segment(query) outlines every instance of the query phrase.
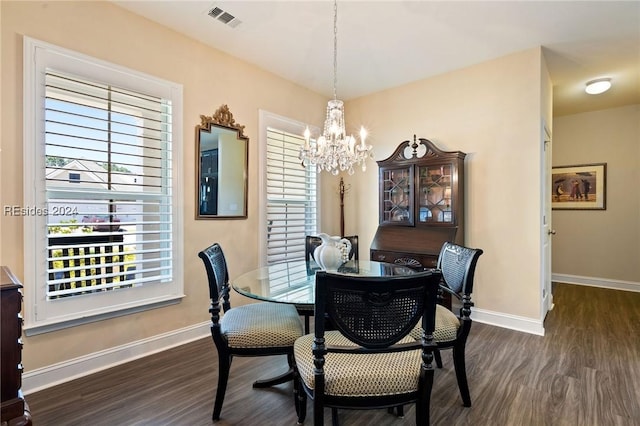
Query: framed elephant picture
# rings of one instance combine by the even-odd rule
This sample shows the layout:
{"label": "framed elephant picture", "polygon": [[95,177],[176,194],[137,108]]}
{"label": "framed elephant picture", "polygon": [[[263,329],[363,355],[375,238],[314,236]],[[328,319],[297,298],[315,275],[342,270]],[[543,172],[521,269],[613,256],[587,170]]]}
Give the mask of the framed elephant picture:
{"label": "framed elephant picture", "polygon": [[606,163],[591,164],[552,167],[552,208],[556,210],[560,209],[569,210],[606,210]]}

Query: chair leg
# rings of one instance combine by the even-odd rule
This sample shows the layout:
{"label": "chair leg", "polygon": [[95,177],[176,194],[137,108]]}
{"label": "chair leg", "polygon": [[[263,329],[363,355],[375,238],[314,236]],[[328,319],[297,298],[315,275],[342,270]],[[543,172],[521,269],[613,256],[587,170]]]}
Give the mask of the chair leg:
{"label": "chair leg", "polygon": [[300,386],[297,369],[294,369],[293,390],[294,407],[295,407],[296,414],[298,417],[298,424],[301,424],[300,419],[300,398],[299,394],[300,390]]}
{"label": "chair leg", "polygon": [[443,366],[442,362],[441,353],[439,349],[436,349],[434,352],[434,357],[438,368],[442,368]]}
{"label": "chair leg", "polygon": [[219,352],[219,366],[218,383],[212,418],[213,422],[219,420],[225,395],[230,369],[232,358],[231,356],[224,354]]}
{"label": "chair leg", "polygon": [[434,368],[430,368],[423,372],[423,385],[420,390],[419,398],[415,405],[416,425],[430,425],[430,401],[434,378]]}
{"label": "chair leg", "polygon": [[338,412],[337,408],[332,408],[332,426],[339,426],[338,416]]}
{"label": "chair leg", "polygon": [[298,418],[297,423],[298,425],[302,425],[306,417],[306,393],[303,388],[303,385],[297,369],[294,365],[294,378],[293,382],[294,390],[294,401],[296,412]]}
{"label": "chair leg", "polygon": [[469,389],[467,379],[466,373],[465,354],[465,344],[458,344],[453,347],[453,356],[455,371],[461,397],[463,402],[463,406],[467,407],[471,407],[471,401]]}
{"label": "chair leg", "polygon": [[298,424],[301,425],[303,424],[306,418],[307,410],[307,399],[306,394],[304,390],[301,390],[301,394],[298,398],[298,405],[299,409],[298,418]]}
{"label": "chair leg", "polygon": [[318,403],[318,395],[315,395],[314,400],[313,398],[314,404],[314,423],[313,421],[314,426],[323,426],[324,424],[324,407],[323,405]]}
{"label": "chair leg", "polygon": [[389,414],[393,414],[400,418],[404,418],[404,405],[397,405],[399,406],[391,407],[390,407],[387,409]]}
{"label": "chair leg", "polygon": [[291,352],[291,354],[287,354],[287,358],[288,366],[293,370],[295,365],[295,361],[294,356]]}

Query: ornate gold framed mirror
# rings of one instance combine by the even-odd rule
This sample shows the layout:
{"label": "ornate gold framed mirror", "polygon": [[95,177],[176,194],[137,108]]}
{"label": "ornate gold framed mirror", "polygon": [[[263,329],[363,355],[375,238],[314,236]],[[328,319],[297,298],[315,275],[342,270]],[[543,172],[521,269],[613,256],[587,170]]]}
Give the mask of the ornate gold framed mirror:
{"label": "ornate gold framed mirror", "polygon": [[244,134],[244,126],[236,123],[226,103],[219,107],[212,116],[200,115],[201,123],[196,128],[197,166],[196,219],[238,219],[247,218],[248,170],[248,145],[249,139]]}

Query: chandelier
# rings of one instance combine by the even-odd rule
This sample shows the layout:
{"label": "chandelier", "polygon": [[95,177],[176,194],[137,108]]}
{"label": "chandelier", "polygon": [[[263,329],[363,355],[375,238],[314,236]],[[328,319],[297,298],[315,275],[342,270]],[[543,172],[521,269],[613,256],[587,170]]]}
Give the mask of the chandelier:
{"label": "chandelier", "polygon": [[362,164],[362,171],[366,171],[366,158],[373,158],[372,146],[366,144],[367,131],[362,126],[360,132],[360,142],[357,144],[355,137],[346,134],[344,116],[344,102],[337,99],[337,0],[334,0],[334,50],[333,63],[334,67],[333,92],[334,98],[328,102],[323,134],[312,144],[310,140],[310,132],[308,126],[304,132],[305,144],[300,149],[299,157],[304,167],[315,167],[318,173],[324,170],[329,172],[333,175],[337,175],[342,171],[347,170],[350,176],[354,173],[354,165]]}

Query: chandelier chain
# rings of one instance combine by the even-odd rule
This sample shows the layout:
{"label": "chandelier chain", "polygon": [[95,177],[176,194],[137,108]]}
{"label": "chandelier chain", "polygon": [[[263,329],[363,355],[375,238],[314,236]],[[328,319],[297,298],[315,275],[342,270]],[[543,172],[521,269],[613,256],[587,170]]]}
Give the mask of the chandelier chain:
{"label": "chandelier chain", "polygon": [[334,75],[333,88],[334,100],[337,100],[337,0],[334,0],[334,29],[333,27],[334,33],[334,51],[333,64],[334,68],[333,71]]}
{"label": "chandelier chain", "polygon": [[350,175],[354,173],[354,165],[361,165],[364,172],[366,168],[366,160],[373,157],[372,146],[366,143],[366,130],[362,127],[360,131],[360,143],[356,143],[356,139],[351,135],[347,135],[345,123],[344,102],[337,99],[337,46],[338,42],[337,31],[337,0],[334,0],[334,20],[333,33],[334,37],[333,66],[333,90],[334,98],[328,102],[323,132],[317,139],[312,141],[308,126],[304,133],[305,144],[300,147],[299,157],[304,167],[311,167],[319,173],[323,170],[327,171],[334,175],[338,175],[342,171],[347,171]]}

